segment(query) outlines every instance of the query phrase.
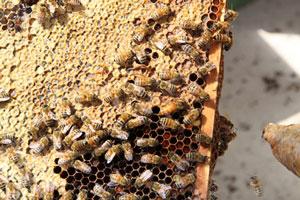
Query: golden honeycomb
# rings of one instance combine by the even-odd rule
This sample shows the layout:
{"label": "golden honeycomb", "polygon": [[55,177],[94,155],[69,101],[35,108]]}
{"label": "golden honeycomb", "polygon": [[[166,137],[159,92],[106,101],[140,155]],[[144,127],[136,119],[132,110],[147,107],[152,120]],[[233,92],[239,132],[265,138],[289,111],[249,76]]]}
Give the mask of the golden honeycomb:
{"label": "golden honeycomb", "polygon": [[[207,148],[196,142],[194,138],[201,131],[201,120],[192,125],[183,125],[184,117],[193,109],[201,109],[206,106],[205,100],[199,99],[192,95],[189,88],[192,85],[203,88],[210,83],[207,77],[199,74],[198,68],[209,61],[211,50],[198,48],[201,38],[201,31],[184,31],[181,24],[186,19],[201,25],[203,29],[210,29],[224,18],[225,1],[217,0],[190,0],[186,1],[174,0],[134,0],[128,1],[106,0],[80,0],[80,9],[67,8],[66,3],[78,1],[16,0],[10,2],[6,1],[0,2],[0,21],[1,25],[0,36],[0,87],[12,96],[8,102],[0,102],[0,136],[10,135],[18,141],[12,146],[20,156],[26,170],[32,173],[32,187],[22,187],[23,168],[10,159],[10,151],[4,148],[0,160],[1,175],[15,184],[20,194],[18,199],[34,199],[35,188],[38,184],[44,189],[50,181],[54,186],[53,199],[57,199],[67,191],[71,191],[74,200],[80,191],[86,189],[88,193],[88,199],[101,199],[91,192],[97,182],[106,190],[114,194],[114,199],[119,199],[123,193],[132,193],[143,199],[162,199],[161,195],[151,189],[151,184],[137,189],[133,184],[138,176],[148,168],[153,174],[151,181],[174,186],[173,175],[178,174],[196,173],[197,163],[192,162],[186,172],[179,171],[169,159],[168,153],[173,152],[185,159],[185,154]],[[132,108],[132,101],[138,100],[143,108],[153,111],[147,117],[148,123],[126,131],[129,133],[128,141],[131,145],[134,153],[133,160],[127,161],[121,153],[108,165],[103,156],[95,156],[92,151],[87,151],[75,158],[91,166],[91,174],[82,173],[71,165],[59,166],[58,161],[62,154],[71,149],[66,145],[60,150],[53,148],[53,138],[64,119],[58,115],[61,111],[61,100],[64,98],[70,99],[75,111],[74,115],[82,119],[86,116],[91,120],[101,119],[103,129],[114,130],[117,117],[123,113],[137,114]],[[130,78],[140,75],[151,77],[158,83],[169,83],[171,80],[162,80],[160,73],[176,71],[182,77],[180,83],[172,84],[177,92],[154,88],[145,91],[149,99],[137,98],[123,87],[136,83]],[[43,105],[47,105],[56,116],[56,126],[45,129],[43,133],[50,141],[49,147],[41,154],[35,154],[30,151],[31,145],[42,137],[34,138],[30,131],[35,117],[41,114]],[[171,188],[170,199],[200,199],[200,196],[194,195],[195,183],[181,189]],[[129,179],[131,184],[125,187],[109,187],[110,174],[117,170]],[[216,136],[225,136],[219,142],[214,143],[214,148],[222,147],[211,156],[211,167],[218,156],[230,140],[225,135],[232,129],[229,124],[230,129],[217,131]],[[188,105],[188,109],[180,110],[170,114],[160,115],[161,110],[171,102],[183,99]],[[171,38],[179,35],[185,39],[184,43],[172,46],[170,55],[158,48],[156,42],[165,41],[169,44]],[[41,23],[41,8],[48,4],[49,9],[62,8],[67,10],[60,15],[56,14]],[[118,88],[126,92],[126,100],[111,104],[106,101],[107,95]],[[135,54],[135,60],[125,66],[117,63],[115,58],[128,49]],[[158,165],[141,163],[141,157],[146,153],[154,153],[163,159]],[[137,138],[154,138],[160,144],[156,147],[142,148],[136,145]],[[134,33],[145,25],[152,32],[141,42],[133,42]],[[88,105],[79,103],[74,100],[84,92],[96,96],[97,102],[93,101]],[[164,126],[161,120],[165,117],[175,120],[181,125],[179,130]],[[166,7],[172,11],[163,19],[154,20],[156,12],[160,7]],[[0,197],[5,199],[9,189],[0,190]],[[106,136],[116,144],[122,143],[122,140]],[[193,49],[184,51],[180,49],[182,44]],[[200,54],[195,57],[189,53],[195,51]],[[81,136],[78,140],[84,140]],[[65,5],[61,6],[62,1]]]}

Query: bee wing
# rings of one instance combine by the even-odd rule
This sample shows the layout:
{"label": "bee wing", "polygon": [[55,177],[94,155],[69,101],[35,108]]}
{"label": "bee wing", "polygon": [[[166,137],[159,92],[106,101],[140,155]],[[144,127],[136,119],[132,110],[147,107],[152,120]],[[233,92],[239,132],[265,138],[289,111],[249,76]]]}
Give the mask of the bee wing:
{"label": "bee wing", "polygon": [[0,102],[6,102],[10,100],[10,97],[8,96],[3,96],[5,97],[0,97]]}
{"label": "bee wing", "polygon": [[13,143],[13,141],[11,139],[7,138],[3,139],[0,141],[0,144],[7,145],[9,145]]}
{"label": "bee wing", "polygon": [[147,170],[143,172],[140,177],[143,181],[147,181],[148,180],[152,177],[153,173],[149,170]]}
{"label": "bee wing", "polygon": [[111,162],[116,155],[116,152],[107,151],[105,155],[105,159],[107,160],[107,164],[111,163]]}

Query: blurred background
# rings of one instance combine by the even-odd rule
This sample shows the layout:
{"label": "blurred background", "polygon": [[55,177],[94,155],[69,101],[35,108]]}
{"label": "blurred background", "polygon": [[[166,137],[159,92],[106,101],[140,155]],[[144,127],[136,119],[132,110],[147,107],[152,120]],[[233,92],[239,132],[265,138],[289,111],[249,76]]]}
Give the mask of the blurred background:
{"label": "blurred background", "polygon": [[[258,0],[248,1],[234,0],[229,3],[229,7],[238,9],[240,15],[233,25],[234,40],[234,46],[229,52],[225,52],[225,76],[221,100],[219,107],[220,113],[231,119],[235,126],[238,136],[230,145],[224,156],[219,158],[213,177],[219,186],[219,190],[215,195],[221,200],[248,200],[253,199],[276,200],[300,200],[300,179],[290,172],[273,157],[269,144],[263,141],[261,137],[263,127],[269,122],[285,124],[294,123],[300,123],[300,50],[300,4],[300,0]],[[261,179],[263,186],[263,197],[259,198],[247,185],[250,177],[256,175]]]}

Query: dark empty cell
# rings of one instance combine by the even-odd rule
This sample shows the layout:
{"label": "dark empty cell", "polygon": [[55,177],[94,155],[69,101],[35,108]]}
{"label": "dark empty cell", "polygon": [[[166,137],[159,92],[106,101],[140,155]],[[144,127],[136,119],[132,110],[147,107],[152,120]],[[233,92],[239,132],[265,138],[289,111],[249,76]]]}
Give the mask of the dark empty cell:
{"label": "dark empty cell", "polygon": [[199,128],[195,126],[192,127],[192,132],[194,133],[198,133],[199,132]]}
{"label": "dark empty cell", "polygon": [[88,153],[84,154],[84,159],[87,160],[91,160],[92,158],[92,154],[91,153]]}
{"label": "dark empty cell", "polygon": [[31,7],[27,7],[25,10],[26,13],[29,14],[32,12],[32,8]]}
{"label": "dark empty cell", "polygon": [[83,178],[81,182],[83,183],[81,184],[87,185],[89,182],[88,178],[84,177],[86,178]]}
{"label": "dark empty cell", "polygon": [[182,148],[183,146],[183,142],[179,141],[178,141],[176,145],[177,148]]}
{"label": "dark empty cell", "polygon": [[72,176],[67,176],[69,177],[65,180],[69,183],[71,183],[75,181],[75,178]]}
{"label": "dark empty cell", "polygon": [[190,137],[192,135],[192,131],[188,129],[185,129],[184,132],[185,137]]}
{"label": "dark empty cell", "polygon": [[104,171],[105,175],[111,175],[109,174],[113,171],[109,168],[106,168]]}
{"label": "dark empty cell", "polygon": [[103,178],[104,177],[104,173],[99,171],[97,174],[97,178]]}
{"label": "dark empty cell", "polygon": [[149,194],[150,193],[150,189],[148,187],[144,187],[143,192],[145,194]]}
{"label": "dark empty cell", "polygon": [[193,101],[193,107],[196,108],[202,108],[203,106],[202,102],[198,100],[194,100],[196,101]]}
{"label": "dark empty cell", "polygon": [[94,195],[93,200],[100,200],[102,199],[98,196],[95,196]]}
{"label": "dark empty cell", "polygon": [[155,167],[152,172],[154,172],[152,173],[156,175],[159,174],[160,171],[158,167]]}
{"label": "dark empty cell", "polygon": [[132,167],[135,169],[138,169],[139,168],[139,164],[137,163],[133,163]]}
{"label": "dark empty cell", "polygon": [[15,25],[15,31],[17,32],[21,32],[22,29],[21,28],[19,25]]}
{"label": "dark empty cell", "polygon": [[138,173],[143,173],[146,169],[144,167],[140,167],[138,171],[140,172]]}
{"label": "dark empty cell", "polygon": [[168,140],[164,140],[162,144],[163,147],[167,148],[169,145],[169,141]]}
{"label": "dark empty cell", "polygon": [[185,195],[185,198],[191,197],[193,194],[191,191],[186,191],[184,195]]}
{"label": "dark empty cell", "polygon": [[89,198],[87,199],[91,199],[95,196],[93,194],[89,192],[87,197]]}
{"label": "dark empty cell", "polygon": [[66,184],[65,187],[66,192],[67,191],[72,190],[74,190],[74,187],[70,184]]}
{"label": "dark empty cell", "polygon": [[155,31],[158,31],[162,28],[161,25],[162,24],[156,23],[153,28]]}
{"label": "dark empty cell", "polygon": [[172,137],[170,140],[171,145],[172,144],[175,144],[177,141],[176,137]]}
{"label": "dark empty cell", "polygon": [[219,10],[217,6],[212,6],[211,5],[210,10],[215,13],[219,11],[217,10]]}
{"label": "dark empty cell", "polygon": [[151,131],[150,134],[151,137],[154,138],[158,135],[157,134],[156,131]]}
{"label": "dark empty cell", "polygon": [[167,166],[163,164],[163,165],[160,166],[160,170],[163,171],[167,170]]}
{"label": "dark empty cell", "polygon": [[180,194],[181,195],[178,195],[176,199],[179,200],[185,200],[185,197],[184,196]]}
{"label": "dark empty cell", "polygon": [[204,21],[208,18],[208,14],[204,14],[201,16],[201,20]]}
{"label": "dark empty cell", "polygon": [[150,123],[150,129],[155,130],[158,126],[156,123]]}
{"label": "dark empty cell", "polygon": [[81,182],[79,181],[75,181],[73,184],[73,185],[75,188],[79,188],[81,186]]}
{"label": "dark empty cell", "polygon": [[152,49],[150,48],[145,48],[145,50],[144,50],[146,54],[151,54],[152,53]]}
{"label": "dark empty cell", "polygon": [[175,145],[170,145],[169,148],[170,151],[175,151],[176,148]]}
{"label": "dark empty cell", "polygon": [[153,3],[156,3],[158,1],[156,0],[149,0]]}
{"label": "dark empty cell", "polygon": [[162,155],[167,155],[168,154],[168,150],[166,149],[162,149],[161,151]]}
{"label": "dark empty cell", "polygon": [[2,17],[0,21],[2,24],[7,24],[8,22],[7,18],[6,17]]}
{"label": "dark empty cell", "polygon": [[199,77],[196,82],[197,84],[203,87],[205,84],[205,79],[204,81],[203,77]]}
{"label": "dark empty cell", "polygon": [[149,23],[147,24],[151,26],[155,24],[155,20],[154,20],[150,18],[151,19],[148,19],[147,23]]}
{"label": "dark empty cell", "polygon": [[184,155],[183,154],[183,151],[179,149],[178,149],[174,152],[180,156]]}
{"label": "dark empty cell", "polygon": [[180,140],[184,139],[184,134],[183,133],[179,133],[177,136],[177,139]]}
{"label": "dark empty cell", "polygon": [[75,189],[73,192],[74,195],[77,195],[79,193],[79,189]]}
{"label": "dark empty cell", "polygon": [[217,19],[217,15],[215,13],[211,13],[210,12],[209,17],[211,20],[216,20]]}
{"label": "dark empty cell", "polygon": [[53,170],[55,172],[53,173],[59,174],[61,171],[61,167],[57,166],[55,166]]}
{"label": "dark empty cell", "polygon": [[95,181],[96,180],[96,176],[94,175],[90,175],[89,178],[90,181]]}
{"label": "dark empty cell", "polygon": [[60,177],[64,179],[68,177],[68,175],[67,171],[63,171],[60,173]]}
{"label": "dark empty cell", "polygon": [[207,28],[211,29],[213,27],[214,23],[212,20],[209,20],[209,22],[208,20],[206,24]]}
{"label": "dark empty cell", "polygon": [[156,133],[157,132],[160,136],[161,135],[164,133],[164,129],[157,129]]}
{"label": "dark empty cell", "polygon": [[169,177],[167,177],[166,176],[165,181],[166,184],[170,184],[172,181],[173,180]]}
{"label": "dark empty cell", "polygon": [[125,170],[126,169],[123,168],[119,169],[120,174],[122,174],[122,175],[126,174]]}
{"label": "dark empty cell", "polygon": [[153,192],[152,191],[149,195],[149,196],[151,199],[155,199],[156,198],[156,194]]}
{"label": "dark empty cell", "polygon": [[159,177],[160,179],[164,179],[165,177],[165,173],[161,172],[159,175]]}
{"label": "dark empty cell", "polygon": [[143,196],[143,192],[139,190],[139,191],[136,192],[136,195],[141,196]]}
{"label": "dark empty cell", "polygon": [[105,184],[104,183],[103,181],[105,181],[103,179],[97,179],[96,182],[97,183],[101,185]]}
{"label": "dark empty cell", "polygon": [[178,119],[180,117],[180,113],[178,112],[176,112],[172,114],[172,118],[174,119]]}
{"label": "dark empty cell", "polygon": [[76,173],[74,176],[76,180],[81,180],[82,176],[82,174],[80,173]]}
{"label": "dark empty cell", "polygon": [[68,174],[70,175],[74,175],[76,171],[75,168],[71,167],[70,166],[67,170]]}
{"label": "dark empty cell", "polygon": [[198,148],[198,144],[197,143],[193,143],[192,142],[191,147],[193,150],[197,150]]}
{"label": "dark empty cell", "polygon": [[89,190],[92,190],[95,185],[96,184],[91,182],[90,183],[89,182],[87,186]]}
{"label": "dark empty cell", "polygon": [[159,56],[160,55],[156,52],[153,52],[152,57],[153,59],[157,59]]}
{"label": "dark empty cell", "polygon": [[133,177],[137,177],[139,175],[138,171],[134,171],[136,170],[132,171],[131,176]]}
{"label": "dark empty cell", "polygon": [[192,142],[191,141],[189,138],[185,138],[183,142],[184,142],[184,144],[188,145]]}
{"label": "dark empty cell", "polygon": [[189,80],[192,81],[196,81],[198,77],[196,73],[191,73],[189,76]]}
{"label": "dark empty cell", "polygon": [[157,176],[153,176],[152,181],[154,182],[158,181],[158,177]]}
{"label": "dark empty cell", "polygon": [[139,129],[136,133],[137,138],[138,137],[142,137],[144,133],[143,130]]}
{"label": "dark empty cell", "polygon": [[213,4],[215,5],[219,5],[220,1],[221,0],[213,0]]}
{"label": "dark empty cell", "polygon": [[131,166],[127,166],[125,169],[126,173],[130,173],[133,169]]}
{"label": "dark empty cell", "polygon": [[104,182],[106,183],[110,182],[110,177],[109,176],[105,176],[103,179]]}
{"label": "dark empty cell", "polygon": [[57,199],[60,195],[58,191],[59,190],[54,190],[54,194],[53,192],[54,196],[54,199]]}
{"label": "dark empty cell", "polygon": [[17,13],[18,16],[21,17],[25,14],[24,13],[23,10],[19,10]]}
{"label": "dark empty cell", "polygon": [[168,176],[172,176],[173,172],[171,169],[167,169],[166,172],[167,177]]}
{"label": "dark empty cell", "polygon": [[186,153],[190,152],[190,148],[188,146],[184,146],[183,151],[185,153]]}
{"label": "dark empty cell", "polygon": [[158,142],[160,143],[164,140],[162,136],[158,136],[157,139]]}
{"label": "dark empty cell", "polygon": [[169,132],[165,132],[165,134],[163,136],[164,139],[168,139],[172,136],[171,135]]}
{"label": "dark empty cell", "polygon": [[152,114],[151,119],[153,122],[158,122],[159,121],[159,117],[157,115],[153,115]]}
{"label": "dark empty cell", "polygon": [[91,173],[94,174],[98,171],[97,168],[97,167],[92,166],[91,169],[92,169]]}

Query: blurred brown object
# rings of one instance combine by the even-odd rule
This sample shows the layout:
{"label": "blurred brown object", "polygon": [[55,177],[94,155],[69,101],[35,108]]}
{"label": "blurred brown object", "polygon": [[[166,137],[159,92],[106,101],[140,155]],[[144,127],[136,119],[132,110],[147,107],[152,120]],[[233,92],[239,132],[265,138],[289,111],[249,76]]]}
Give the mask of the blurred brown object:
{"label": "blurred brown object", "polygon": [[279,125],[270,123],[264,128],[262,137],[271,145],[272,150],[273,154],[284,166],[295,174],[295,175],[300,176],[300,124],[284,125]]}

